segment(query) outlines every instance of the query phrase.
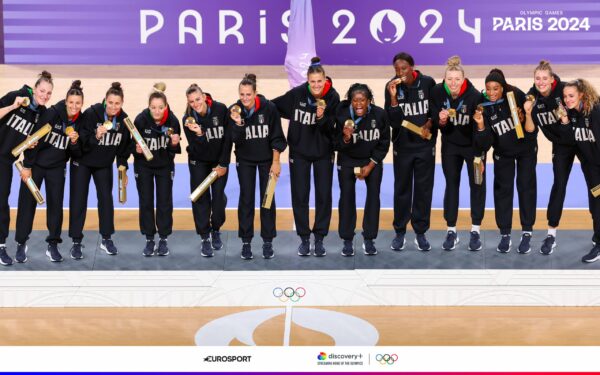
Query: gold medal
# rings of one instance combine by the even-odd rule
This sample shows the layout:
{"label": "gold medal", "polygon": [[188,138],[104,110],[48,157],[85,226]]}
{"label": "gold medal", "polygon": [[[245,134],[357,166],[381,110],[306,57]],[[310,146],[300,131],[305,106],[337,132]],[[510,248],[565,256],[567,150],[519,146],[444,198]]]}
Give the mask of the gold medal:
{"label": "gold medal", "polygon": [[476,111],[479,112],[483,112],[484,108],[483,105],[479,104],[476,108]]}
{"label": "gold medal", "polygon": [[449,118],[455,118],[456,116],[456,109],[452,108],[448,108],[450,109],[447,109]]}
{"label": "gold medal", "polygon": [[174,133],[174,129],[170,127],[168,127],[166,132],[167,136],[171,137]]}
{"label": "gold medal", "polygon": [[235,105],[231,107],[231,112],[240,115],[242,111],[241,107],[237,105]]}
{"label": "gold medal", "polygon": [[317,107],[326,107],[326,103],[325,100],[321,99],[318,99],[316,102]]}
{"label": "gold medal", "polygon": [[344,124],[344,128],[350,128],[354,129],[355,128],[355,124],[353,120],[349,119],[347,119]]}
{"label": "gold medal", "polygon": [[197,123],[196,122],[194,118],[190,116],[186,120],[186,126],[188,126],[188,127],[193,125]]}
{"label": "gold medal", "polygon": [[74,127],[70,126],[67,126],[65,130],[65,134],[68,136],[73,132],[75,131]]}
{"label": "gold medal", "polygon": [[526,101],[529,101],[534,102],[535,100],[535,96],[530,94],[531,95],[527,95],[526,97]]}
{"label": "gold medal", "polygon": [[25,97],[22,102],[21,105],[21,106],[26,107],[30,105],[30,99],[27,97]]}
{"label": "gold medal", "polygon": [[103,125],[104,128],[109,131],[113,128],[113,122],[109,120],[108,120],[104,122]]}

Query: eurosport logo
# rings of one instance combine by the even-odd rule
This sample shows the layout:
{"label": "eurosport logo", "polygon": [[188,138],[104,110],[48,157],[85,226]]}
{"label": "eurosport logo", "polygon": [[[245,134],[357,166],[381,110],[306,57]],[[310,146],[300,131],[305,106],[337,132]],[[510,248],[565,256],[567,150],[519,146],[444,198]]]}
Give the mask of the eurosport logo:
{"label": "eurosport logo", "polygon": [[393,365],[398,359],[398,358],[397,354],[377,354],[375,358],[377,362],[378,362],[382,365]]}
{"label": "eurosport logo", "polygon": [[204,362],[219,363],[231,363],[235,362],[242,363],[247,363],[251,362],[251,357],[253,356],[236,356],[230,355],[232,356],[208,356],[204,358]]}
{"label": "eurosport logo", "polygon": [[324,352],[320,352],[318,356],[318,360],[321,361],[323,361],[327,359],[327,354]]}

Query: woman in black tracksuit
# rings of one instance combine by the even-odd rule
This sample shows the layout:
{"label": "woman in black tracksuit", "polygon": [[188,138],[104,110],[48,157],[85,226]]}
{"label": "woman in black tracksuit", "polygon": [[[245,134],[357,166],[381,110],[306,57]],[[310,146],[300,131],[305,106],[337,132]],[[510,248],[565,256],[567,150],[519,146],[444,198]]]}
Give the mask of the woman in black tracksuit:
{"label": "woman in black tracksuit", "polygon": [[453,250],[459,241],[456,225],[458,215],[460,182],[462,166],[465,162],[469,178],[471,215],[472,226],[470,233],[469,250],[476,251],[482,248],[480,237],[480,226],[484,216],[486,188],[485,173],[481,185],[475,184],[473,163],[475,156],[480,157],[484,164],[486,154],[480,150],[476,150],[473,144],[473,135],[476,128],[476,124],[472,117],[477,107],[481,102],[482,94],[475,89],[470,81],[466,78],[458,56],[452,56],[448,61],[443,83],[438,84],[432,89],[430,102],[433,121],[439,128],[442,135],[442,166],[446,182],[444,198],[444,217],[448,225],[446,239],[442,246],[444,250]]}
{"label": "woman in black tracksuit", "polygon": [[[525,126],[523,107],[526,95],[516,87],[507,85],[503,72],[498,69],[493,69],[485,79],[486,85],[485,98],[483,104],[483,113],[478,112],[473,116],[479,129],[475,134],[475,145],[486,151],[493,145],[494,171],[494,196],[496,221],[501,233],[501,239],[496,251],[503,253],[509,252],[512,244],[511,237],[515,172],[516,165],[516,181],[519,200],[519,211],[521,224],[523,232],[518,249],[519,253],[525,254],[530,251],[531,236],[536,215],[536,203],[537,193],[536,174],[537,152],[537,129],[531,124]],[[523,125],[524,138],[518,139],[506,94],[513,90],[518,108],[518,114]]]}
{"label": "woman in black tracksuit", "polygon": [[[314,256],[326,256],[323,240],[328,233],[332,209],[332,185],[334,156],[332,139],[335,124],[334,111],[339,102],[339,95],[333,87],[331,79],[327,77],[318,57],[313,57],[307,72],[307,82],[290,90],[283,95],[273,100],[283,118],[290,120],[288,130],[288,142],[290,150],[290,163],[289,161],[293,213],[297,233],[301,240],[297,255],[304,256],[310,255],[310,233],[314,234]],[[315,196],[315,220],[312,230],[309,224],[309,206],[311,166],[314,172]],[[318,106],[318,99],[325,100],[325,106]]]}
{"label": "woman in black tracksuit", "polygon": [[[39,189],[45,181],[47,209],[47,225],[49,233],[46,239],[48,243],[46,254],[52,262],[61,262],[63,258],[58,249],[58,243],[62,243],[61,234],[63,218],[63,211],[64,189],[66,173],[66,164],[71,156],[76,157],[81,155],[81,144],[78,131],[82,122],[81,109],[83,105],[83,93],[80,80],[75,80],[66,94],[66,99],[62,100],[45,111],[34,128],[33,133],[46,124],[50,124],[52,128],[51,132],[41,140],[35,148],[26,151],[23,163],[25,168],[21,174],[23,182],[31,176]],[[25,183],[21,184],[19,195],[19,206],[16,223],[16,230],[15,239],[19,247],[26,247],[26,243],[32,230],[37,203]],[[16,261],[22,263],[27,260],[25,252],[17,254]],[[75,254],[71,254],[72,259],[81,259]]]}
{"label": "woman in black tracksuit", "polygon": [[[247,73],[239,85],[239,92],[240,100],[229,108],[230,113],[227,125],[231,128],[235,150],[237,170],[240,186],[240,195],[238,207],[239,235],[243,243],[241,257],[245,259],[252,259],[251,243],[254,233],[254,214],[256,175],[258,170],[261,199],[265,193],[269,176],[279,177],[281,171],[280,160],[280,153],[284,151],[287,145],[281,125],[280,115],[275,105],[263,96],[256,93],[256,75]],[[274,256],[272,241],[276,234],[275,220],[276,216],[275,198],[270,209],[263,208],[261,203],[260,214],[263,257],[268,260]]]}
{"label": "woman in black tracksuit", "polygon": [[377,251],[374,242],[378,234],[380,209],[380,190],[383,174],[383,161],[389,149],[390,141],[390,125],[386,111],[373,104],[373,94],[366,84],[355,83],[348,90],[347,99],[341,102],[336,111],[336,128],[340,129],[336,137],[336,148],[338,152],[338,176],[340,188],[339,213],[339,233],[344,243],[342,251],[343,256],[354,256],[353,239],[355,234],[356,220],[356,196],[355,191],[356,179],[364,180],[367,187],[363,221],[363,250],[366,255],[376,255]]}
{"label": "woman in black tracksuit", "polygon": [[[160,239],[156,253],[160,256],[167,256],[169,252],[167,241],[168,236],[172,233],[173,219],[173,197],[174,157],[176,153],[181,153],[180,142],[180,127],[178,119],[169,108],[164,91],[167,87],[162,83],[157,83],[149,97],[148,108],[142,111],[136,118],[134,123],[136,128],[142,136],[153,156],[150,161],[146,160],[142,150],[137,142],[132,142],[131,145],[134,157],[134,170],[139,199],[139,219],[141,232],[146,238],[146,244],[143,250],[142,254],[147,257],[154,255],[155,249],[154,237],[157,231]],[[155,187],[156,189],[156,215],[154,208]]]}
{"label": "woman in black tracksuit", "polygon": [[[435,85],[435,81],[431,78],[414,69],[414,59],[408,54],[403,52],[394,56],[393,63],[396,74],[386,85],[385,96],[385,107],[390,119],[392,130],[394,177],[394,220],[393,224],[396,236],[390,245],[392,249],[398,251],[404,249],[406,229],[409,220],[416,234],[415,243],[418,249],[422,251],[428,251],[432,248],[424,235],[430,226],[430,219],[435,167],[435,147],[437,136],[437,127],[433,126],[429,105],[430,97],[430,91]],[[402,126],[404,119],[421,128],[421,134],[417,135]]]}
{"label": "woman in black tracksuit", "polygon": [[201,255],[207,257],[213,256],[213,250],[220,250],[223,246],[220,234],[220,228],[225,223],[227,198],[225,194],[231,150],[231,128],[227,126],[228,112],[227,107],[223,104],[214,100],[209,93],[204,93],[197,84],[192,84],[186,91],[188,107],[182,121],[188,144],[187,149],[191,191],[195,190],[212,171],[216,171],[218,178],[211,186],[196,202],[192,203],[192,209],[196,230],[202,239]]}
{"label": "woman in black tracksuit", "polygon": [[[0,177],[0,225],[0,264],[7,266],[13,263],[12,258],[7,254],[6,241],[9,232],[10,210],[8,199],[10,194],[13,172],[13,164],[17,159],[11,153],[12,149],[24,141],[31,133],[35,125],[46,109],[45,105],[51,97],[53,86],[52,75],[44,70],[40,75],[33,88],[25,85],[21,89],[7,93],[0,100]],[[20,259],[26,259],[26,246],[16,248]],[[25,100],[30,100],[29,106],[22,106]]]}
{"label": "woman in black tracksuit", "polygon": [[81,127],[80,136],[83,148],[82,157],[71,158],[70,173],[70,207],[69,236],[73,241],[71,252],[77,254],[81,253],[84,226],[87,210],[87,204],[90,179],[93,177],[97,193],[99,224],[99,230],[102,237],[100,248],[110,255],[115,255],[119,252],[111,238],[115,231],[114,226],[113,181],[113,164],[116,158],[118,166],[128,167],[127,161],[131,139],[130,133],[123,122],[127,115],[122,109],[124,95],[120,82],[114,82],[108,90],[103,103],[94,104],[83,113],[83,122]]}
{"label": "woman in black tracksuit", "polygon": [[594,262],[600,258],[600,197],[595,197],[591,194],[592,188],[595,192],[600,186],[600,98],[590,83],[582,78],[566,83],[563,91],[565,103],[568,109],[568,116],[561,117],[560,123],[570,125],[566,127],[572,132],[572,138],[576,144],[577,152],[586,181],[588,198],[592,217],[594,234],[592,240],[595,246],[581,260],[586,263]]}
{"label": "woman in black tracksuit", "polygon": [[[534,85],[528,90],[528,95],[534,95],[535,101],[525,101],[524,107],[526,115],[526,123],[532,122],[545,136],[552,144],[552,161],[554,178],[547,209],[548,233],[542,244],[540,252],[545,255],[551,254],[556,247],[556,234],[562,213],[568,180],[576,154],[576,148],[575,143],[571,135],[572,131],[569,126],[562,125],[556,113],[562,102],[564,84],[560,80],[558,76],[554,74],[550,65],[547,61],[541,61],[534,71]],[[571,132],[566,136],[565,131]]]}

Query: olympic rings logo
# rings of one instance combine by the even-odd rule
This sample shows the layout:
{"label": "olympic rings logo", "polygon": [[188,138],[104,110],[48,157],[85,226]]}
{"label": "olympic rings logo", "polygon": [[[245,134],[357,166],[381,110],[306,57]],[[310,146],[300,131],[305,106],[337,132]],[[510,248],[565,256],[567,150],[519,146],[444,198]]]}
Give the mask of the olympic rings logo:
{"label": "olympic rings logo", "polygon": [[375,358],[380,364],[385,365],[391,365],[395,363],[398,359],[398,356],[395,354],[390,355],[388,354],[377,354]]}
{"label": "olympic rings logo", "polygon": [[306,295],[306,291],[304,287],[299,287],[295,288],[289,287],[283,288],[277,287],[273,289],[273,296],[283,303],[290,301],[293,302],[297,302]]}

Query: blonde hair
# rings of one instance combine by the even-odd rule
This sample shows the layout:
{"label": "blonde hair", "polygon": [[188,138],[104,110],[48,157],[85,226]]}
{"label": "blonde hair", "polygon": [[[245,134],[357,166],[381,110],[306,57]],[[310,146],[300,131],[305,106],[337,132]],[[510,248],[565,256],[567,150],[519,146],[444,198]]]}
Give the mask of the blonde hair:
{"label": "blonde hair", "polygon": [[591,84],[587,81],[583,79],[579,78],[565,84],[565,87],[575,87],[578,92],[583,94],[582,100],[583,104],[583,112],[585,116],[589,115],[592,110],[600,101],[599,95]]}
{"label": "blonde hair", "polygon": [[554,74],[549,61],[545,60],[541,60],[538,65],[534,70],[534,74],[538,71],[545,71],[549,72],[550,76],[552,77]]}
{"label": "blonde hair", "polygon": [[447,66],[445,72],[446,73],[450,71],[458,71],[462,73],[463,77],[465,76],[464,68],[462,66],[460,57],[456,55],[449,57],[447,61]]}

